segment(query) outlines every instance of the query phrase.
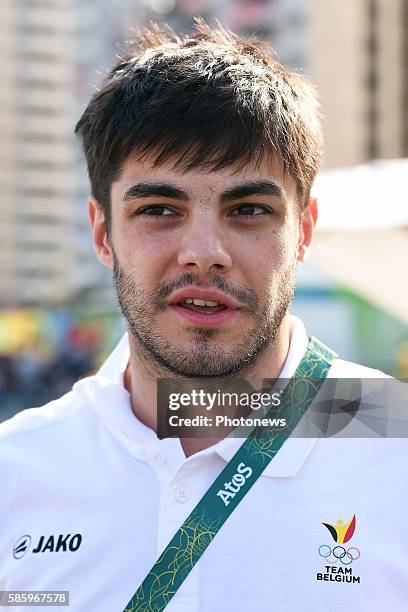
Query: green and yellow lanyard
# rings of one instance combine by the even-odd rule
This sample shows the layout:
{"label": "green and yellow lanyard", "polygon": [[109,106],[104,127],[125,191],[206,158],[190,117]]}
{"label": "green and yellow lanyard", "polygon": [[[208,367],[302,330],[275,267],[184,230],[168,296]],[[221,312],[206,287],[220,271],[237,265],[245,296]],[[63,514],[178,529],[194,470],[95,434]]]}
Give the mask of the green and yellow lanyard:
{"label": "green and yellow lanyard", "polygon": [[[291,434],[312,402],[322,385],[333,362],[337,355],[319,340],[311,336],[303,357],[294,374],[281,393],[280,410],[287,418],[285,428],[277,432],[274,428],[256,426],[177,531],[127,605],[123,612],[161,612],[167,605],[225,522],[248,492]],[[236,482],[238,473],[240,489],[226,501],[216,494],[223,489],[224,483],[231,481]],[[272,408],[265,418],[272,415]]]}

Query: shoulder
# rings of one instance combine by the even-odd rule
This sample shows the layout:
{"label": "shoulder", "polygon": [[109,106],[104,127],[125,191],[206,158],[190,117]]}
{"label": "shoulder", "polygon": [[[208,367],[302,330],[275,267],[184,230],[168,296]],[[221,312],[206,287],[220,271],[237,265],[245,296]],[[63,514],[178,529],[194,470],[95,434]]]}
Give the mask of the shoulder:
{"label": "shoulder", "polygon": [[0,424],[0,446],[8,440],[12,440],[20,436],[24,436],[36,432],[40,435],[48,433],[45,431],[50,427],[63,427],[67,420],[74,416],[80,407],[80,403],[75,394],[71,391],[60,398],[56,400],[52,401],[41,407],[22,410],[14,416]]}
{"label": "shoulder", "polygon": [[97,430],[98,426],[96,414],[90,405],[73,390],[60,398],[41,407],[24,410],[0,425],[0,489],[3,493],[0,506],[4,508],[12,507],[17,497],[24,491],[33,500],[38,494],[53,495],[60,481],[69,479],[75,471],[80,474],[81,467],[92,459],[97,452],[90,442],[98,438]]}
{"label": "shoulder", "polygon": [[75,392],[71,391],[64,396],[41,407],[23,410],[10,419],[0,424],[0,472],[4,474],[11,470],[15,473],[22,469],[31,471],[40,464],[50,462],[50,457],[56,463],[70,454],[84,435],[92,429],[95,416],[83,400]]}
{"label": "shoulder", "polygon": [[329,378],[359,378],[363,379],[374,378],[392,378],[382,371],[352,362],[340,359],[336,359],[333,363],[329,371]]}

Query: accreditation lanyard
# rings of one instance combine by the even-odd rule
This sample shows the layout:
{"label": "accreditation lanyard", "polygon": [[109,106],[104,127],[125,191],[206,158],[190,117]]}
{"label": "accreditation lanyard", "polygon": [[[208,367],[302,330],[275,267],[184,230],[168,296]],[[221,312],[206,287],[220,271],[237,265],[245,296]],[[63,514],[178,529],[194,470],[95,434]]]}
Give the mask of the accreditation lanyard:
{"label": "accreditation lanyard", "polygon": [[[277,432],[275,428],[267,427],[255,427],[201,499],[175,534],[125,608],[124,612],[162,612],[225,522],[248,492],[291,434],[310,405],[324,382],[330,367],[337,355],[317,338],[311,337],[303,357],[293,376],[282,391],[279,408],[279,412],[286,416],[286,427]],[[225,494],[224,485],[230,481],[236,483],[237,492],[231,495]],[[276,408],[272,408],[265,416],[276,415]]]}

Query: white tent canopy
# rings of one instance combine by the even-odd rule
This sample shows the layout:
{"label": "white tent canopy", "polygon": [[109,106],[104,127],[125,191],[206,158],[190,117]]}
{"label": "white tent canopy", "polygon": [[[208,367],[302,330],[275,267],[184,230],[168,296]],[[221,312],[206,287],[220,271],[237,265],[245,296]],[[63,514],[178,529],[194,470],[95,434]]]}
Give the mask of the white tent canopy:
{"label": "white tent canopy", "polygon": [[394,160],[376,160],[359,166],[322,170],[317,177],[311,193],[319,199],[319,214],[318,229],[329,230],[376,229],[408,226],[408,159],[398,159]]}

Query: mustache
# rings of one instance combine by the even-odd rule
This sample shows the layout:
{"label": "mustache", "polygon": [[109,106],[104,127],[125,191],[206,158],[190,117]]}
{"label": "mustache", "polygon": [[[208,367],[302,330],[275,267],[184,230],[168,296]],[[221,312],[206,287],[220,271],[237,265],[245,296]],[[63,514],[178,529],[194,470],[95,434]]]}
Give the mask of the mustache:
{"label": "mustache", "polygon": [[132,278],[121,267],[115,253],[113,253],[114,262],[113,271],[113,277],[120,309],[123,311],[123,306],[121,303],[121,296],[126,293],[131,293],[138,297],[139,303],[137,309],[145,316],[148,311],[152,317],[154,312],[164,312],[168,306],[166,300],[175,290],[194,285],[201,287],[214,287],[236,299],[243,305],[243,309],[252,317],[261,323],[265,314],[265,305],[261,304],[256,292],[252,289],[246,286],[237,287],[223,277],[215,275],[204,284],[197,273],[186,272],[175,278],[157,284],[148,296],[144,291],[141,283],[136,284]]}
{"label": "mustache", "polygon": [[160,283],[153,292],[153,301],[158,309],[163,310],[167,307],[166,299],[176,290],[193,285],[200,287],[214,287],[227,294],[252,309],[257,308],[259,301],[257,295],[253,290],[248,287],[236,287],[224,278],[220,276],[214,276],[204,285],[197,274],[188,272],[175,279]]}

